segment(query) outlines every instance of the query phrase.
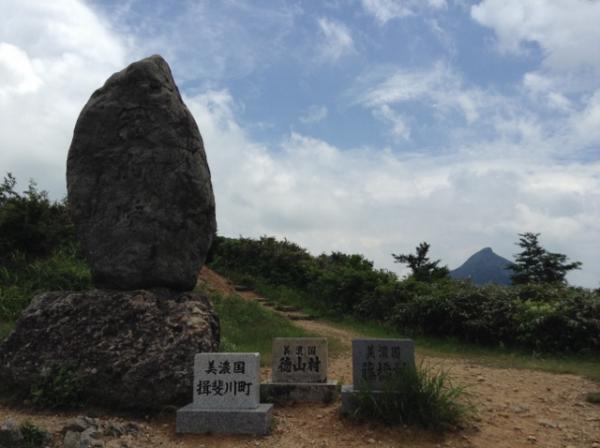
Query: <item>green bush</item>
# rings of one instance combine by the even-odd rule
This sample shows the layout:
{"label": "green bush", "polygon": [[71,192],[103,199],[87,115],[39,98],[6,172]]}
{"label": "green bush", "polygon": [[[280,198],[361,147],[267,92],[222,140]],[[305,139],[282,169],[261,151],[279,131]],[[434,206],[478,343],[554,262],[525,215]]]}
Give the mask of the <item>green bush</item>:
{"label": "green bush", "polygon": [[410,300],[397,303],[388,320],[389,324],[405,332],[442,337],[454,337],[460,340],[489,345],[505,345],[523,347],[546,353],[566,352],[575,353],[600,352],[600,296],[596,293],[580,288],[570,288],[565,286],[543,285],[516,287],[491,286],[479,287],[463,282],[447,282],[428,286],[429,291],[415,295]]}
{"label": "green bush", "polygon": [[33,404],[42,408],[71,408],[81,406],[80,398],[84,387],[82,380],[77,375],[77,368],[70,366],[61,366],[53,369],[47,372],[36,382],[31,386],[30,393],[30,397]]}
{"label": "green bush", "polygon": [[496,286],[477,287],[467,282],[446,281],[429,286],[428,291],[417,294],[410,300],[399,303],[392,310],[389,321],[393,326],[408,331],[427,335],[456,337],[463,340],[471,342],[489,344],[508,343],[512,338],[513,324],[515,309],[507,294],[508,289]]}
{"label": "green bush", "polygon": [[80,290],[89,288],[91,284],[90,272],[78,251],[73,224],[70,219],[66,201],[52,202],[45,191],[39,191],[35,183],[31,181],[27,190],[22,193],[15,192],[16,180],[9,172],[0,185],[0,322],[15,320],[37,292],[52,290]]}
{"label": "green bush", "polygon": [[444,371],[436,372],[421,365],[415,368],[411,367],[400,370],[387,378],[381,393],[375,393],[366,385],[359,386],[359,391],[354,403],[354,411],[349,417],[360,420],[369,420],[378,421],[388,425],[407,424],[420,426],[429,429],[449,429],[458,427],[464,424],[471,415],[474,409],[468,401],[464,388],[452,385],[449,379],[448,373]]}
{"label": "green bush", "polygon": [[28,259],[46,257],[62,246],[75,243],[74,227],[70,219],[66,201],[58,202],[50,201],[45,191],[38,191],[36,184],[31,180],[27,190],[20,194],[15,191],[16,180],[9,172],[0,185],[0,266],[5,265],[7,259],[16,252],[23,254]]}
{"label": "green bush", "polygon": [[46,446],[51,440],[51,436],[48,432],[29,421],[26,421],[19,425],[19,429],[23,437],[24,448],[40,448]]}
{"label": "green bush", "polygon": [[275,301],[296,305],[325,316],[338,318],[352,317],[365,321],[383,323],[406,334],[427,335],[495,346],[512,346],[547,353],[600,353],[600,292],[558,284],[534,284],[514,286],[490,285],[479,287],[469,282],[445,279],[429,282],[418,281],[412,277],[399,281],[393,273],[375,269],[370,261],[361,256],[336,253],[314,257],[294,243],[263,236],[260,240],[220,238],[213,251],[211,267],[237,281],[251,278],[256,290]]}
{"label": "green bush", "polygon": [[383,310],[387,304],[381,297],[392,298],[397,277],[393,273],[374,269],[373,264],[361,255],[348,255],[337,252],[328,255],[312,256],[304,249],[286,240],[279,241],[271,237],[262,237],[257,240],[242,238],[237,239],[218,237],[216,243],[212,249],[210,267],[240,283],[251,284],[264,294],[267,286],[297,290],[306,305],[319,310],[322,314],[341,316],[354,314],[376,318]]}
{"label": "green bush", "polygon": [[540,351],[550,352],[565,351],[585,353],[600,351],[600,296],[596,293],[592,293],[583,289],[565,288],[563,297],[542,302],[530,300],[520,303],[521,311],[518,320],[518,324],[515,330],[517,342],[521,345],[526,345]]}
{"label": "green bush", "polygon": [[278,241],[274,238],[265,236],[257,240],[242,238],[237,239],[217,237],[211,252],[211,266],[221,272],[236,272],[254,277],[265,278],[276,284],[300,286],[307,283],[311,278],[310,267],[312,258],[308,252],[297,245],[286,240]]}

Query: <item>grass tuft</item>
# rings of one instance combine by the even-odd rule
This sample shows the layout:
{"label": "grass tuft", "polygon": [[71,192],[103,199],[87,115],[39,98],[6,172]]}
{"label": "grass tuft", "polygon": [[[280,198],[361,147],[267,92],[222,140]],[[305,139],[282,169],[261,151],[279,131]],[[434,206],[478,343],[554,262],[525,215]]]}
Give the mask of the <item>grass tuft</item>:
{"label": "grass tuft", "polygon": [[23,437],[23,443],[25,448],[40,448],[48,444],[50,437],[49,433],[42,429],[38,427],[30,421],[24,421],[19,427],[21,433]]}
{"label": "grass tuft", "polygon": [[447,371],[434,372],[431,368],[421,366],[405,368],[388,377],[381,393],[373,393],[371,389],[365,385],[360,386],[355,409],[351,417],[358,420],[368,420],[381,422],[387,425],[396,425],[400,424],[415,425],[428,429],[443,430],[453,429],[461,427],[474,414],[474,407],[469,403],[464,387],[452,385]]}
{"label": "grass tuft", "polygon": [[13,321],[5,321],[7,322],[0,321],[0,342],[1,342],[11,333],[15,326],[15,322]]}
{"label": "grass tuft", "polygon": [[591,392],[586,394],[586,401],[590,403],[596,404],[600,404],[600,391],[596,391],[598,392]]}

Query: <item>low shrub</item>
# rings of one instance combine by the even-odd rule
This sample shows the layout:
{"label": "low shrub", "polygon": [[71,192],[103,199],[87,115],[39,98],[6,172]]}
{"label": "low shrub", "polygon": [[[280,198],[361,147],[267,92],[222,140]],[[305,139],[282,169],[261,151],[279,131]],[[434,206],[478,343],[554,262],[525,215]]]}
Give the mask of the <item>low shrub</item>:
{"label": "low shrub", "polygon": [[26,448],[41,448],[48,445],[51,440],[51,435],[45,430],[37,426],[29,421],[24,421],[20,426],[19,424],[19,429],[23,437],[23,446]]}
{"label": "low shrub", "polygon": [[511,286],[490,285],[479,287],[469,282],[444,279],[428,282],[418,281],[412,277],[400,280],[392,273],[374,268],[372,262],[359,255],[349,255],[336,252],[315,257],[294,243],[263,236],[260,240],[221,238],[213,250],[211,267],[238,282],[242,280],[253,284],[256,290],[275,302],[292,304],[331,318],[353,317],[359,320],[383,323],[405,334],[433,336],[493,346],[511,346],[543,353],[579,353],[584,354],[600,352],[600,291],[569,287],[560,283]]}
{"label": "low shrub", "polygon": [[31,385],[30,394],[30,399],[33,404],[42,408],[71,408],[81,406],[80,399],[84,387],[83,383],[77,374],[77,369],[72,366],[61,366],[53,369],[45,373],[38,381]]}
{"label": "low shrub", "polygon": [[28,188],[21,193],[15,191],[16,179],[8,172],[0,185],[0,265],[6,264],[6,258],[16,252],[23,254],[27,259],[44,258],[62,246],[75,242],[75,229],[69,216],[67,200],[57,202],[49,200],[47,192],[38,190],[35,182],[30,181]]}

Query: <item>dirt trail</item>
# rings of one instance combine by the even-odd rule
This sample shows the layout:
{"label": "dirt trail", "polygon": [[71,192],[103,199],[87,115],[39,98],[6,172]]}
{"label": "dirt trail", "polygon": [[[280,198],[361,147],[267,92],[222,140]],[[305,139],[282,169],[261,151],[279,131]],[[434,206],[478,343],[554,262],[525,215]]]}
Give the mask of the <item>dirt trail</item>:
{"label": "dirt trail", "polygon": [[[472,425],[461,431],[443,435],[411,428],[389,428],[379,425],[353,423],[339,416],[339,401],[330,405],[314,404],[299,404],[274,408],[275,428],[268,437],[192,435],[176,436],[173,416],[141,422],[143,431],[127,440],[127,447],[177,447],[188,448],[229,447],[305,447],[336,448],[369,446],[434,448],[449,447],[513,448],[534,446],[553,448],[600,448],[600,406],[585,402],[585,393],[599,389],[593,382],[574,375],[558,375],[528,370],[502,369],[486,367],[464,360],[427,357],[422,359],[429,365],[450,370],[450,376],[454,382],[468,387],[479,413]],[[351,340],[359,335],[320,321],[299,320],[295,323],[312,332],[337,338],[342,342],[343,350],[329,362],[329,378],[348,383],[351,379]],[[30,414],[0,406],[0,422],[10,415],[19,422],[28,419],[51,430],[58,430],[71,415]],[[206,272],[200,277],[213,288],[227,293],[233,291],[233,286],[215,273]],[[250,292],[243,292],[239,294],[249,300],[257,299],[256,295]],[[120,447],[116,440],[109,447]]]}

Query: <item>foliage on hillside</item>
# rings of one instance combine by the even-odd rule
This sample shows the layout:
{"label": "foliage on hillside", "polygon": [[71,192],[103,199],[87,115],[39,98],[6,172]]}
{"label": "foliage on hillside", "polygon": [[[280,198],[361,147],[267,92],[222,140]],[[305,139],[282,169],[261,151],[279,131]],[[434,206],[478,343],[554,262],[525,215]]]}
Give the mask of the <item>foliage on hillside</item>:
{"label": "foliage on hillside", "polygon": [[79,255],[75,238],[74,228],[69,217],[67,201],[55,202],[49,201],[46,191],[39,191],[33,181],[22,194],[15,191],[16,179],[8,173],[0,186],[0,321],[15,320],[37,292],[52,290],[79,290],[91,287],[91,279],[88,267]]}
{"label": "foliage on hillside", "polygon": [[299,304],[331,317],[351,316],[359,319],[377,321],[391,326],[406,333],[457,338],[464,341],[493,345],[518,346],[540,352],[600,352],[600,292],[571,287],[562,284],[536,284],[513,286],[494,286],[478,287],[466,281],[457,281],[449,279],[427,282],[418,281],[413,277],[400,280],[391,272],[374,269],[372,263],[360,255],[333,253],[329,255],[311,256],[304,248],[286,240],[280,241],[270,237],[263,237],[257,240],[242,238],[235,239],[219,237],[211,261],[212,268],[239,281],[250,283],[274,300],[286,295]]}
{"label": "foliage on hillside", "polygon": [[57,249],[75,242],[75,236],[74,227],[70,219],[66,201],[56,202],[50,201],[45,191],[38,191],[35,183],[31,180],[28,187],[22,194],[15,191],[16,179],[8,172],[0,186],[0,265],[8,263],[12,255],[18,252],[28,259],[38,258],[50,256]]}

